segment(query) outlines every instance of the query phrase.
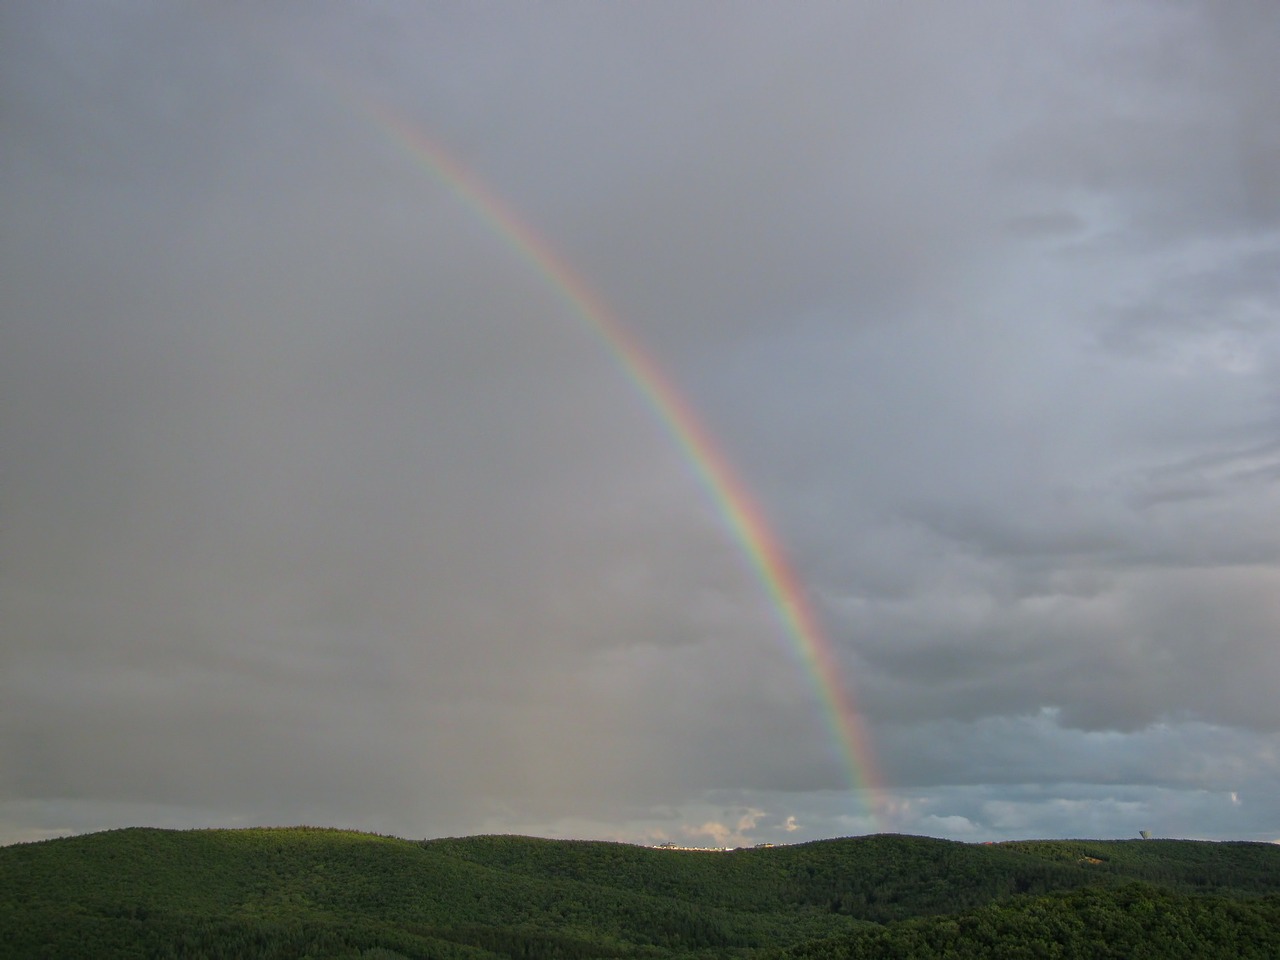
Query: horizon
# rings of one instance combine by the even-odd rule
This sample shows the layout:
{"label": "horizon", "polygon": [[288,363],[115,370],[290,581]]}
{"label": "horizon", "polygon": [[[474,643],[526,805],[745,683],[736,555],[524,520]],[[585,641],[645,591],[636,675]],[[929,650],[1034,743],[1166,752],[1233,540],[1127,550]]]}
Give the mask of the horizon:
{"label": "horizon", "polygon": [[1029,837],[994,840],[957,840],[953,838],[897,832],[887,832],[814,838],[798,841],[761,842],[735,846],[685,846],[672,841],[654,842],[598,837],[541,836],[517,833],[490,833],[425,837],[421,838],[334,826],[322,826],[314,824],[281,824],[246,826],[204,826],[158,827],[139,824],[131,824],[72,834],[57,834],[37,838],[0,841],[0,847],[90,836],[120,831],[151,830],[171,832],[286,831],[343,833],[415,843],[495,837],[571,843],[600,843],[619,844],[649,849],[668,849],[691,852],[727,852],[818,844],[832,841],[895,837],[932,840],[970,845],[987,846],[1011,843],[1092,842],[1153,841],[1158,840],[1201,843],[1256,843],[1280,845],[1280,839],[1260,840],[1244,838],[1210,838],[1157,836]]}

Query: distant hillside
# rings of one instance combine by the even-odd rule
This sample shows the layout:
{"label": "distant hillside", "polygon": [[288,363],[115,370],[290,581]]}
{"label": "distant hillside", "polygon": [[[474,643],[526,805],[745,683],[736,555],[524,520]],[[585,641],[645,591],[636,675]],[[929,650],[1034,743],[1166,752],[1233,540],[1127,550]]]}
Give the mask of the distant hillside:
{"label": "distant hillside", "polygon": [[[901,836],[876,836],[719,853],[659,850],[613,843],[497,837],[413,841],[333,830],[295,828],[191,831],[132,829],[0,848],[0,955],[8,957],[398,957],[470,960],[584,960],[588,958],[767,957],[815,960],[878,956],[992,956],[1105,956],[1068,951],[1122,936],[1175,945],[1158,956],[1280,956],[1280,847],[1264,844],[1175,841],[1037,841],[983,845]],[[1176,945],[1211,942],[1195,932],[1212,928],[1215,942],[1236,944],[1227,953],[1176,953]],[[1019,938],[1055,947],[1049,952],[1017,952]]]}

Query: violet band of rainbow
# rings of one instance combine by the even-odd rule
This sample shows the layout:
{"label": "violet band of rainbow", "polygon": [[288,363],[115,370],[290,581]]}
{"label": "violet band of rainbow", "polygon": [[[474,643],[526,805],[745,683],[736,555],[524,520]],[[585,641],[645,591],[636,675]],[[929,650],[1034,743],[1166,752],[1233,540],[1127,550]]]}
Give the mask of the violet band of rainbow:
{"label": "violet band of rainbow", "polygon": [[431,178],[444,185],[482,220],[562,298],[630,380],[658,423],[683,456],[735,541],[740,545],[795,655],[810,678],[837,749],[848,786],[861,793],[864,809],[874,829],[880,830],[884,788],[866,726],[856,708],[852,692],[842,675],[836,653],[781,543],[758,504],[685,397],[647,349],[600,296],[541,233],[536,232],[506,201],[401,113],[339,85],[344,98],[401,149],[405,149]]}

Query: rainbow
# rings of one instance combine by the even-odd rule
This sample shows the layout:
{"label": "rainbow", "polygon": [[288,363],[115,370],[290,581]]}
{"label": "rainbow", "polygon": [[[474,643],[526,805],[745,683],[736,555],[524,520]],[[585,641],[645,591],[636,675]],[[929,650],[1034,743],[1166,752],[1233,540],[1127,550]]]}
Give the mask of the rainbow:
{"label": "rainbow", "polygon": [[850,787],[862,793],[873,826],[879,830],[883,788],[868,733],[855,707],[849,686],[842,680],[834,650],[780,542],[757,503],[683,395],[643,345],[592,288],[543,236],[533,230],[503,199],[405,117],[384,104],[359,95],[342,85],[344,95],[398,146],[406,148],[431,177],[444,184],[488,225],[563,298],[593,335],[598,338],[641,395],[662,428],[675,443],[744,552],[794,650],[813,682],[826,719],[838,747]]}

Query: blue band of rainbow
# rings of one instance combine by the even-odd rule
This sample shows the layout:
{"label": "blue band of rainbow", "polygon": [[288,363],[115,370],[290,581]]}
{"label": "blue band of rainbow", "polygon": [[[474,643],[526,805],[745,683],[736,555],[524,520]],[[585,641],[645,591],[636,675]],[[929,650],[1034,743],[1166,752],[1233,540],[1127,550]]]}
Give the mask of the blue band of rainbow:
{"label": "blue band of rainbow", "polygon": [[824,632],[805,591],[765,515],[682,394],[643,345],[561,255],[490,188],[408,120],[385,104],[354,94],[342,84],[344,96],[399,147],[406,149],[432,178],[444,184],[485,222],[563,298],[632,382],[663,429],[676,444],[749,561],[793,649],[813,682],[850,786],[860,792],[873,828],[880,829],[879,815],[885,806],[874,752],[848,684],[843,681],[834,648]]}

